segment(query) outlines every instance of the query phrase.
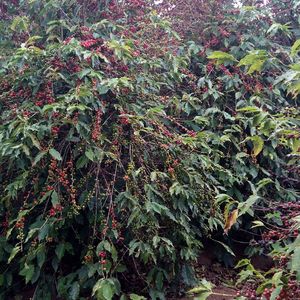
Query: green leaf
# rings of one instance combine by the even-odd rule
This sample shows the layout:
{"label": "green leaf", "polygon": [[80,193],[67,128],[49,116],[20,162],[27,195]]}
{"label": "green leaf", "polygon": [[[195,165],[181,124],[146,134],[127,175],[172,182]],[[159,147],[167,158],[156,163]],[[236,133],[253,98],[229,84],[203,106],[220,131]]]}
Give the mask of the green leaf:
{"label": "green leaf", "polygon": [[217,61],[217,65],[222,64],[226,62],[229,62],[236,61],[236,60],[233,55],[229,54],[225,52],[219,51],[213,51],[208,57],[208,59],[215,59]]}
{"label": "green leaf", "polygon": [[248,72],[246,73],[250,74],[254,72],[255,71],[260,71],[262,68],[265,62],[268,58],[268,55],[266,51],[264,50],[254,50],[252,51],[242,59],[240,61],[238,65],[239,66],[249,66]]}
{"label": "green leaf", "polygon": [[[272,287],[272,281],[270,280],[265,280],[267,281],[263,281],[263,283],[258,286],[256,290],[256,293],[259,294],[263,293],[263,291],[267,288],[268,288]],[[252,273],[251,276],[248,277],[254,276],[252,275],[254,275],[252,271]],[[246,277],[245,279],[247,279]]]}
{"label": "green leaf", "polygon": [[80,290],[80,287],[78,282],[74,282],[71,287],[69,292],[69,296],[70,298],[68,299],[74,300],[78,299]]}
{"label": "green leaf", "polygon": [[84,69],[80,72],[76,75],[81,79],[90,73],[91,73],[92,69],[88,68]]}
{"label": "green leaf", "polygon": [[45,245],[40,245],[42,246],[39,246],[37,253],[37,260],[39,268],[41,268],[43,265],[46,259],[46,252]]}
{"label": "green leaf", "polygon": [[244,107],[236,110],[239,112],[243,112],[250,113],[261,112],[260,108],[259,108],[255,106],[246,106],[248,107]]}
{"label": "green leaf", "polygon": [[291,259],[291,270],[295,272],[296,272],[297,278],[299,281],[300,279],[300,246],[298,246],[294,251],[294,252]]}
{"label": "green leaf", "polygon": [[41,148],[41,146],[39,142],[36,137],[32,134],[29,134],[29,138],[30,137],[33,144],[34,145],[40,150]]}
{"label": "green leaf", "polygon": [[28,29],[29,23],[30,25],[29,18],[26,16],[18,16],[14,18],[12,23],[11,26],[11,30],[16,31],[27,31]]}
{"label": "green leaf", "polygon": [[258,191],[263,187],[267,185],[267,184],[274,183],[274,181],[272,179],[268,178],[264,178],[260,180],[257,184],[257,191]]}
{"label": "green leaf", "polygon": [[59,198],[57,192],[54,190],[51,195],[51,202],[53,206],[57,206],[55,205],[59,204]]}
{"label": "green leaf", "polygon": [[196,295],[196,298],[193,299],[205,300],[213,293],[212,288],[213,287],[212,284],[204,279],[203,279],[198,286],[188,291],[187,294],[192,295]]}
{"label": "green leaf", "polygon": [[199,295],[198,295],[192,299],[196,300],[204,300],[208,299],[209,296],[213,294],[213,292],[207,291],[208,292],[203,292]]}
{"label": "green leaf", "polygon": [[38,236],[39,241],[43,240],[48,235],[49,229],[50,227],[48,223],[46,223],[40,228]]}
{"label": "green leaf", "polygon": [[291,48],[291,56],[296,56],[300,50],[300,39],[299,39],[297,40],[296,40]]}
{"label": "green leaf", "polygon": [[264,144],[264,140],[259,136],[253,136],[248,138],[247,139],[247,140],[251,140],[253,144],[253,148],[252,152],[254,157],[255,157],[263,150]]}
{"label": "green leaf", "polygon": [[96,294],[97,299],[102,300],[113,300],[114,290],[113,281],[112,283],[109,279],[105,279],[101,278],[103,279],[98,280],[96,284],[94,285],[93,290],[92,296],[94,296]]}
{"label": "green leaf", "polygon": [[11,252],[10,256],[8,260],[8,264],[12,261],[15,256],[20,252],[21,248],[20,246],[17,246],[13,248]]}
{"label": "green leaf", "polygon": [[157,290],[162,290],[163,286],[163,276],[164,278],[163,272],[159,272],[161,271],[157,272],[155,280],[155,282]]}
{"label": "green leaf", "polygon": [[60,243],[56,246],[55,252],[59,260],[62,260],[60,259],[64,256],[65,250],[65,243],[62,242]]}
{"label": "green leaf", "polygon": [[251,265],[251,261],[248,259],[241,259],[234,268],[236,268],[234,269],[244,267],[250,265]]}
{"label": "green leaf", "polygon": [[85,155],[89,160],[94,161],[95,157],[95,155],[92,149],[90,148],[85,151]]}
{"label": "green leaf", "polygon": [[258,195],[252,195],[244,202],[239,203],[238,207],[239,211],[239,217],[248,212],[248,214],[250,209],[256,201],[260,198]]}
{"label": "green leaf", "polygon": [[29,241],[39,230],[39,228],[32,228],[34,229],[30,229],[25,240],[25,243]]}
{"label": "green leaf", "polygon": [[280,272],[277,272],[273,275],[272,280],[272,284],[276,286],[280,285],[281,284],[282,284],[281,278],[283,274],[283,271],[278,271]]}
{"label": "green leaf", "polygon": [[34,274],[35,269],[34,266],[35,265],[28,265],[26,262],[24,266],[24,268],[18,273],[26,278],[25,279],[26,284],[31,280]]}
{"label": "green leaf", "polygon": [[250,66],[250,67],[247,73],[247,74],[251,74],[255,72],[255,71],[259,71],[257,72],[261,71],[262,68],[265,62],[264,60],[259,60],[255,62]]}
{"label": "green leaf", "polygon": [[270,298],[270,300],[274,300],[278,299],[278,295],[279,296],[281,291],[283,287],[281,286],[279,286],[275,288],[272,292]]}
{"label": "green leaf", "polygon": [[47,152],[45,151],[43,151],[39,153],[35,158],[33,162],[33,166],[34,166],[44,157]]}
{"label": "green leaf", "polygon": [[118,257],[117,253],[118,254],[116,249],[114,245],[112,243],[111,246],[111,252],[110,250],[112,260],[115,262],[117,262],[118,258]]}
{"label": "green leaf", "polygon": [[228,253],[229,253],[233,256],[235,256],[235,255],[231,248],[227,245],[220,241],[213,239],[212,240],[218,243],[224,247]]}
{"label": "green leaf", "polygon": [[255,225],[251,226],[251,229],[258,227],[265,227],[265,224],[264,226],[263,222],[257,220],[255,221],[251,222]]}
{"label": "green leaf", "polygon": [[50,155],[55,159],[60,161],[62,160],[62,156],[61,155],[58,151],[53,148],[52,147],[49,151]]}
{"label": "green leaf", "polygon": [[140,296],[136,294],[130,294],[129,296],[130,300],[146,300],[148,299],[143,296]]}
{"label": "green leaf", "polygon": [[195,275],[194,268],[193,270],[192,266],[185,263],[182,267],[181,275],[184,283],[188,286],[191,286],[196,284],[197,282]]}

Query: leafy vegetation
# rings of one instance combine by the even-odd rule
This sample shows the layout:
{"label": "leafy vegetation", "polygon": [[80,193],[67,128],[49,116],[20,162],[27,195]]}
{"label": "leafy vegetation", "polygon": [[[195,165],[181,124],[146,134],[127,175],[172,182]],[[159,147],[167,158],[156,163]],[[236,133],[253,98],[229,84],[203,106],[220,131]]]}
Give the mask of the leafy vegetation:
{"label": "leafy vegetation", "polygon": [[[202,277],[199,284],[194,272],[194,262],[209,240],[222,250],[224,263],[233,266],[235,253],[234,239],[242,230],[246,244],[245,257],[236,267],[242,268],[237,285],[246,281],[236,299],[290,299],[290,292],[299,293],[299,157],[300,141],[298,95],[300,90],[299,43],[298,2],[283,6],[281,1],[271,1],[266,4],[233,3],[229,1],[196,1],[200,10],[191,10],[191,2],[163,1],[159,3],[141,0],[119,1],[84,0],[64,1],[51,0],[47,1],[3,1],[0,5],[0,188],[1,192],[0,283],[1,298],[6,299],[27,292],[35,299],[50,299],[55,296],[64,299],[161,299],[186,292],[204,299],[213,293],[213,286]],[[255,269],[250,260],[254,254],[272,255],[275,265],[265,272]]]}

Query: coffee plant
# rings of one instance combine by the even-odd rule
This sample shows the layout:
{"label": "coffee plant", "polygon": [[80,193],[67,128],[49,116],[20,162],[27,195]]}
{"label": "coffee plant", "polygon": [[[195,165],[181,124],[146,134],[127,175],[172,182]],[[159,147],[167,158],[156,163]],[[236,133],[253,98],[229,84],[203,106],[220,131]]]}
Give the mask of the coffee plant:
{"label": "coffee plant", "polygon": [[[196,278],[194,270],[195,262],[208,241],[221,249],[224,263],[234,266],[235,240],[241,231],[247,247],[242,260],[235,267],[240,270],[237,299],[290,299],[299,294],[299,175],[300,125],[298,102],[300,70],[299,2],[290,0],[284,5],[279,1],[195,1],[198,9],[193,9],[194,1],[94,0],[24,0],[4,1],[0,5],[0,187],[1,195],[0,218],[0,299],[19,297],[23,299],[165,299],[183,293],[192,287],[188,294],[204,299],[214,293],[212,285],[203,278]],[[274,261],[272,268],[264,273],[253,266],[250,259],[254,254],[269,255]]]}

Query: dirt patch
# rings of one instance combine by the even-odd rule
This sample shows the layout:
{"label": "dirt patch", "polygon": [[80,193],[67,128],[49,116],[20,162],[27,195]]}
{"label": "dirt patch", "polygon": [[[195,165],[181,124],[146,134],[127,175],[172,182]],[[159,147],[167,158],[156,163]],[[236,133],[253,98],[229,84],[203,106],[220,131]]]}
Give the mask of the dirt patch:
{"label": "dirt patch", "polygon": [[234,299],[234,298],[236,295],[236,291],[235,289],[219,286],[221,287],[217,287],[213,290],[214,294],[208,297],[208,300],[229,300]]}

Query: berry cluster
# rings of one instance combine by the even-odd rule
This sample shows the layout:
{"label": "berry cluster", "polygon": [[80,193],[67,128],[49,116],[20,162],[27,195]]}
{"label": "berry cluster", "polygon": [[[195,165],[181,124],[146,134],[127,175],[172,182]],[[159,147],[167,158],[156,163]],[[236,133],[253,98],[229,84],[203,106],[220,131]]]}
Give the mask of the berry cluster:
{"label": "berry cluster", "polygon": [[102,43],[102,40],[100,39],[93,39],[95,38],[92,39],[81,41],[81,43],[80,43],[82,47],[89,49],[99,44],[100,43]]}
{"label": "berry cluster", "polygon": [[10,90],[9,97],[13,99],[18,99],[18,100],[20,103],[22,99],[23,100],[30,98],[28,97],[31,97],[31,93],[30,89],[26,88],[27,89],[21,88],[20,88],[16,91],[12,90],[11,92]]}
{"label": "berry cluster", "polygon": [[[300,286],[298,281],[290,279],[287,285],[281,289],[280,293],[276,298],[276,300],[283,300],[300,299]],[[271,298],[272,293],[275,289],[274,285],[272,288],[269,288],[265,289],[262,295],[263,297],[260,299],[270,300]]]}
{"label": "berry cluster", "polygon": [[95,142],[97,142],[99,139],[101,132],[101,123],[103,112],[101,109],[97,109],[96,111],[96,115],[95,120],[92,126],[93,126],[92,133],[92,140]]}
{"label": "berry cluster", "polygon": [[40,107],[46,104],[51,104],[55,102],[55,100],[53,96],[52,84],[51,82],[47,82],[43,87],[35,96],[35,105]]}
{"label": "berry cluster", "polygon": [[219,31],[221,35],[221,36],[225,38],[230,36],[230,32],[229,32],[225,29],[221,27],[220,26]]}
{"label": "berry cluster", "polygon": [[[296,202],[287,202],[285,203],[271,203],[269,207],[265,209],[265,213],[280,212],[281,216],[282,226],[268,224],[268,226],[272,228],[263,233],[260,240],[254,244],[261,246],[266,249],[270,249],[270,247],[275,241],[282,242],[285,246],[288,241],[293,241],[299,234],[298,228],[295,230],[293,218],[299,215],[300,208],[300,204]],[[297,281],[292,277],[295,276],[290,274],[288,283],[283,286],[279,296],[276,297],[276,300],[281,300],[296,299],[300,298],[300,286],[298,281]],[[252,282],[246,282],[242,290],[237,294],[247,297],[247,299],[262,299],[267,300],[271,299],[272,292],[275,290],[275,286],[266,288],[263,292],[262,297],[256,296],[256,290],[258,283]],[[277,254],[272,257],[277,270],[282,270],[284,271],[289,269],[288,264],[291,257],[285,254]]]}
{"label": "berry cluster", "polygon": [[255,284],[247,282],[244,286],[240,288],[242,289],[236,292],[236,296],[239,297],[243,296],[250,300],[259,300],[260,298],[256,293],[256,288]]}
{"label": "berry cluster", "polygon": [[56,126],[55,126],[51,128],[51,133],[54,135],[52,136],[57,136],[60,130],[60,127]]}
{"label": "berry cluster", "polygon": [[56,204],[53,208],[51,208],[49,212],[49,216],[52,217],[56,216],[57,213],[62,212],[63,208],[60,204]]}
{"label": "berry cluster", "polygon": [[21,217],[16,223],[15,227],[19,229],[23,229],[24,227],[25,218],[23,217]]}
{"label": "berry cluster", "polygon": [[99,263],[101,264],[103,272],[104,270],[105,272],[106,268],[105,266],[107,262],[106,259],[106,252],[102,251],[101,250],[98,254],[98,255],[100,259]]}
{"label": "berry cluster", "polygon": [[[70,198],[70,202],[74,205],[76,205],[76,196],[77,192],[74,187],[73,180],[74,182],[73,175],[72,175],[74,171],[73,168],[73,163],[71,159],[67,162],[65,167],[59,167],[56,160],[52,159],[50,163],[48,174],[48,181],[54,185],[58,184],[58,183],[62,185],[62,186],[68,194]],[[54,188],[53,186],[48,184],[49,185],[45,188],[48,190],[53,190]]]}
{"label": "berry cluster", "polygon": [[224,66],[225,65],[220,65],[220,69],[227,75],[231,77],[232,75],[232,73],[228,70],[229,69]]}
{"label": "berry cluster", "polygon": [[128,125],[130,123],[128,117],[123,115],[122,114],[119,118],[120,124],[124,125]]}

